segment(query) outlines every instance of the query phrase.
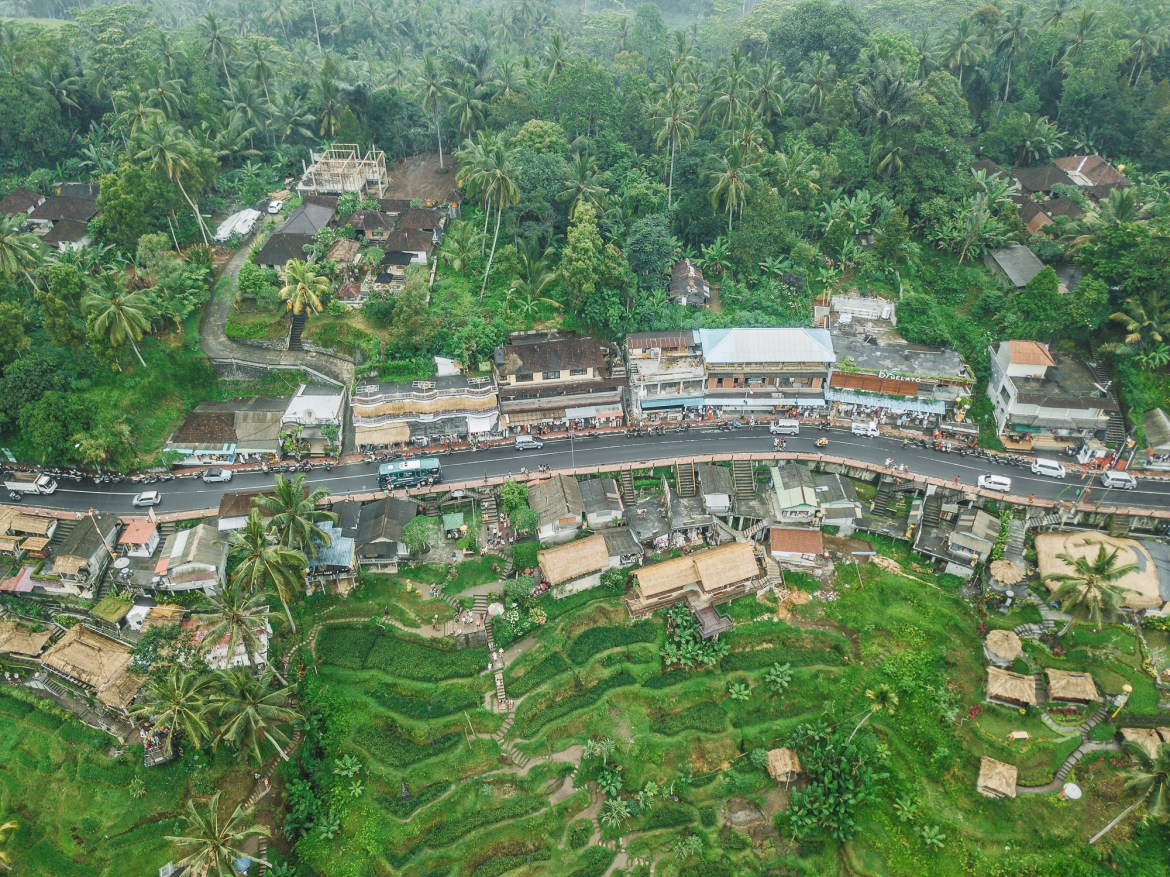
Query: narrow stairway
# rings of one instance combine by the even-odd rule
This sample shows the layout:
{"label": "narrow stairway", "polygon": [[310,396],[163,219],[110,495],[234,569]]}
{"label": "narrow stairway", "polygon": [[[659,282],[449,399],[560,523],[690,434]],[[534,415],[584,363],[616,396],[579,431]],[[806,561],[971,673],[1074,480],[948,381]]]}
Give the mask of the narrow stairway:
{"label": "narrow stairway", "polygon": [[620,480],[622,501],[628,505],[635,504],[635,497],[632,470],[627,468],[622,470]]}
{"label": "narrow stairway", "polygon": [[733,494],[738,497],[752,497],[755,493],[755,486],[753,469],[751,461],[743,460],[733,460],[732,464]]}
{"label": "narrow stairway", "polygon": [[694,464],[690,463],[678,463],[676,466],[676,483],[678,495],[683,498],[693,497],[697,495],[697,479]]}
{"label": "narrow stairway", "polygon": [[303,314],[293,316],[291,324],[288,345],[288,351],[300,351],[304,349],[302,342],[302,335],[306,320],[306,316]]}

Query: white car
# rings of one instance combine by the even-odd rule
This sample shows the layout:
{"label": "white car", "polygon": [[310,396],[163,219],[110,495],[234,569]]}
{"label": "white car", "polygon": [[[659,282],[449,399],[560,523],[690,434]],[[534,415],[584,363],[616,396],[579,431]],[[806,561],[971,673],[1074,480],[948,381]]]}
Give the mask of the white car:
{"label": "white car", "polygon": [[231,481],[233,474],[231,470],[218,468],[208,469],[203,475],[202,479],[204,483],[223,483]]}
{"label": "white car", "polygon": [[136,495],[132,501],[133,507],[146,507],[158,505],[161,501],[162,497],[157,491],[146,491]]}
{"label": "white car", "polygon": [[283,202],[276,200],[271,200],[267,208],[268,214],[273,215],[279,214],[281,211],[283,206]]}
{"label": "white car", "polygon": [[1010,491],[1012,483],[1011,479],[1007,476],[995,475],[980,475],[977,479],[977,484],[979,488],[1004,492]]}

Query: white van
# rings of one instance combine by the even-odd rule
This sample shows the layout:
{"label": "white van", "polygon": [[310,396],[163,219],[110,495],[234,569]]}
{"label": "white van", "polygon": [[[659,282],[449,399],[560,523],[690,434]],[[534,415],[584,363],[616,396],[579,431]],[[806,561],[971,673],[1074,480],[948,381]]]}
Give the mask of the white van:
{"label": "white van", "polygon": [[1037,458],[1032,463],[1030,469],[1033,474],[1062,479],[1066,477],[1067,473],[1065,467],[1057,461],[1043,458]]}
{"label": "white van", "polygon": [[515,450],[519,451],[526,450],[538,450],[543,448],[544,442],[540,439],[534,436],[526,434],[515,437]]}
{"label": "white van", "polygon": [[1107,488],[1130,489],[1135,489],[1137,485],[1137,479],[1126,471],[1105,471],[1100,476],[1099,480],[1102,486]]}
{"label": "white van", "polygon": [[854,435],[870,437],[878,437],[880,434],[876,420],[862,423],[853,423],[851,426],[851,433]]}
{"label": "white van", "polygon": [[977,479],[977,484],[979,488],[1004,492],[1010,491],[1012,483],[1010,478],[1006,476],[996,475],[980,475]]}
{"label": "white van", "polygon": [[776,435],[798,435],[800,430],[800,421],[793,419],[779,419],[772,422],[769,427],[769,433]]}

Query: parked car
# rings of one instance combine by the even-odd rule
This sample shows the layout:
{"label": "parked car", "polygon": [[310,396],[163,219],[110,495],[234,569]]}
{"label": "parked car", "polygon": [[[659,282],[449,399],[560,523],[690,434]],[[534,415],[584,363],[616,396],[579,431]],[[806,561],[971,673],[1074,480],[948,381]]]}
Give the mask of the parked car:
{"label": "parked car", "polygon": [[222,483],[231,482],[233,474],[231,470],[216,468],[207,470],[203,475],[202,480],[206,483]]}
{"label": "parked car", "polygon": [[162,497],[157,491],[146,491],[136,495],[132,501],[133,507],[146,507],[158,505],[161,501]]}
{"label": "parked car", "polygon": [[977,479],[977,484],[979,488],[1005,492],[1010,491],[1012,484],[1011,480],[1008,476],[994,475],[980,475]]}
{"label": "parked car", "polygon": [[273,215],[279,214],[281,211],[284,203],[276,199],[269,202],[267,209],[268,214]]}

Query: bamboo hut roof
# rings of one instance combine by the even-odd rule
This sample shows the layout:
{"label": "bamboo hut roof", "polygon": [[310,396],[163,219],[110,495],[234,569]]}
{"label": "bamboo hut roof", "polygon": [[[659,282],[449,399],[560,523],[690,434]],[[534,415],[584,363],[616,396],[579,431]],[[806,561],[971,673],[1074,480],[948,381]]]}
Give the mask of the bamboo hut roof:
{"label": "bamboo hut roof", "polygon": [[1055,591],[1061,583],[1047,579],[1054,573],[1072,573],[1074,568],[1056,555],[1063,553],[1073,558],[1084,557],[1091,561],[1096,558],[1101,547],[1108,551],[1118,550],[1118,565],[1136,564],[1136,568],[1119,579],[1115,585],[1122,590],[1124,606],[1131,609],[1160,608],[1164,602],[1160,595],[1156,562],[1146,547],[1136,540],[1116,537],[1100,532],[1049,532],[1036,535],[1035,541],[1038,571],[1050,590]]}
{"label": "bamboo hut roof", "polygon": [[46,666],[95,690],[100,701],[122,709],[130,701],[142,682],[142,678],[135,676],[127,680],[131,656],[129,647],[82,624],[73,627],[44,653],[41,662]]}
{"label": "bamboo hut roof", "polygon": [[1009,630],[991,630],[985,640],[985,646],[987,650],[1007,663],[1012,662],[1022,654],[1022,645],[1019,637],[1013,632]]}
{"label": "bamboo hut roof", "polygon": [[729,585],[754,578],[759,574],[753,549],[748,543],[730,542],[713,548],[644,567],[634,572],[640,593],[646,598],[690,585],[696,585],[705,593],[711,593]]}
{"label": "bamboo hut roof", "polygon": [[12,621],[2,621],[0,625],[0,652],[4,652],[35,657],[39,654],[52,637],[52,631],[40,632],[35,632],[24,626]]}
{"label": "bamboo hut roof", "polygon": [[1045,668],[1048,681],[1048,699],[1066,701],[1096,702],[1101,699],[1092,676],[1088,673],[1072,672],[1051,668]]}
{"label": "bamboo hut roof", "polygon": [[1144,728],[1122,728],[1120,732],[1123,740],[1139,745],[1145,749],[1152,759],[1156,757],[1158,749],[1163,743],[1163,739],[1157,730]]}
{"label": "bamboo hut roof", "polygon": [[803,768],[796,753],[791,748],[779,748],[770,750],[767,754],[767,771],[772,778],[779,782],[790,782],[803,772]]}
{"label": "bamboo hut roof", "polygon": [[1035,677],[1015,673],[995,667],[987,667],[987,694],[990,699],[1001,700],[1022,705],[1036,705]]}
{"label": "bamboo hut roof", "polygon": [[609,555],[604,537],[598,533],[588,537],[552,548],[539,551],[537,555],[539,565],[546,580],[553,586],[603,571],[609,567]]}
{"label": "bamboo hut roof", "polygon": [[977,792],[987,797],[1006,797],[1015,798],[1018,771],[1016,767],[985,756],[980,759],[980,770],[977,785]]}

